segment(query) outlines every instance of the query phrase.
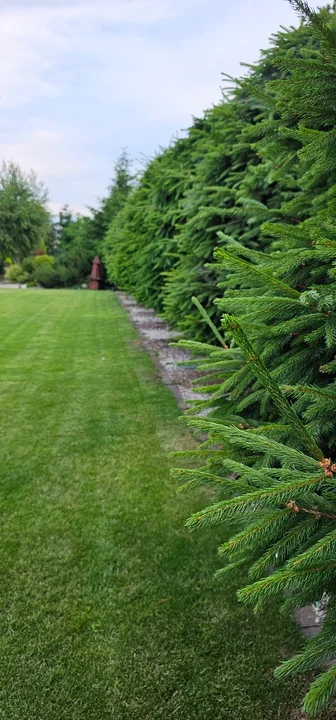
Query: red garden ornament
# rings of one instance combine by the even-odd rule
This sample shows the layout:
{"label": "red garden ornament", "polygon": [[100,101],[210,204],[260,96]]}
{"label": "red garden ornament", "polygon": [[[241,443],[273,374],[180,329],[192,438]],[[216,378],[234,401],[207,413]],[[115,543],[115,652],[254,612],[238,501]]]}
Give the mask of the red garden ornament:
{"label": "red garden ornament", "polygon": [[91,279],[89,285],[89,289],[94,290],[99,290],[103,288],[104,282],[104,276],[103,267],[100,259],[97,255],[93,261],[91,273]]}

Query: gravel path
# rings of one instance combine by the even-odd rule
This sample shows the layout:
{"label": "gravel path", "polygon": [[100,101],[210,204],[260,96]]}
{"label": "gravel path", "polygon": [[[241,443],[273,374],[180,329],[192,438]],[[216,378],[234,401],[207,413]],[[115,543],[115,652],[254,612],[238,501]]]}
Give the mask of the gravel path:
{"label": "gravel path", "polygon": [[204,393],[197,393],[193,388],[192,381],[199,375],[191,366],[182,365],[191,359],[188,351],[175,347],[171,347],[170,343],[180,338],[182,334],[171,329],[153,310],[145,308],[137,303],[132,297],[122,292],[117,292],[116,294],[120,302],[125,308],[132,323],[136,328],[144,346],[149,353],[164,383],[169,386],[175,397],[180,408],[184,410],[192,400],[205,398]]}

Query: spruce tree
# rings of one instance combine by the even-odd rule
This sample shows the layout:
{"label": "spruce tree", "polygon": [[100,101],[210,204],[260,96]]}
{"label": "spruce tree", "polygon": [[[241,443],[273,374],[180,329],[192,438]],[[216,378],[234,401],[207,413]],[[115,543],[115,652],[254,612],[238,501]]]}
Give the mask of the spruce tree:
{"label": "spruce tree", "polygon": [[163,307],[163,292],[166,274],[176,262],[176,236],[184,222],[185,213],[180,201],[191,182],[193,162],[191,156],[191,152],[194,140],[191,136],[174,141],[168,148],[148,163],[134,190],[130,195],[123,210],[110,225],[106,240],[104,256],[110,279],[121,289],[132,293],[138,301],[162,313]]}
{"label": "spruce tree", "polygon": [[94,212],[94,220],[97,225],[98,219],[98,212],[102,218],[99,218],[103,229],[103,236],[106,232],[116,216],[122,209],[132,189],[134,180],[134,175],[132,171],[132,163],[125,149],[116,162],[114,168],[114,176],[108,189],[108,193],[107,197],[102,199],[100,208]]}

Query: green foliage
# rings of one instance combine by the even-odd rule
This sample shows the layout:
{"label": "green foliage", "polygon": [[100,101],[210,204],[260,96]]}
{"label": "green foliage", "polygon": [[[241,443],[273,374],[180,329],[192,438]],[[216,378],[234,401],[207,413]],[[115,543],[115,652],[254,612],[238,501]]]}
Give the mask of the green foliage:
{"label": "green foliage", "polygon": [[[298,192],[297,183],[298,166],[297,153],[293,159],[292,139],[286,139],[286,152],[290,147],[290,157],[283,162],[270,156],[275,126],[279,125],[273,86],[291,75],[292,58],[315,58],[317,42],[309,26],[304,23],[298,28],[278,32],[272,39],[272,46],[262,53],[259,63],[249,69],[247,77],[240,80],[226,79],[232,85],[223,94],[223,100],[199,118],[195,118],[185,137],[179,138],[149,162],[124,208],[111,224],[107,236],[104,253],[105,262],[111,282],[133,294],[139,301],[163,314],[170,323],[187,334],[200,340],[209,338],[208,327],[199,323],[199,315],[190,299],[195,294],[213,319],[219,321],[220,311],[213,302],[217,294],[217,283],[225,278],[225,269],[212,263],[215,246],[226,242],[217,237],[220,230],[250,249],[267,248],[268,238],[259,231],[264,221],[275,222],[281,215],[283,204],[292,202]],[[302,144],[295,140],[298,147]]]}
{"label": "green foliage", "polygon": [[56,287],[65,284],[67,284],[59,268],[55,267],[55,257],[42,253],[25,258],[21,265],[13,264],[8,267],[6,274],[6,278],[12,282],[25,282],[29,281],[29,285],[32,286],[39,284],[45,287]]}
{"label": "green foliage", "polygon": [[114,178],[109,188],[108,198],[101,200],[98,208],[90,208],[91,215],[74,217],[69,206],[65,205],[60,212],[57,222],[54,227],[54,235],[50,239],[50,246],[56,259],[53,275],[49,273],[50,282],[54,279],[54,287],[79,284],[88,281],[94,256],[102,254],[103,242],[109,224],[121,210],[132,187],[131,164],[125,151],[116,163]]}
{"label": "green foliage", "polygon": [[[330,80],[336,75],[336,48],[335,19],[327,9],[316,15],[300,2],[293,3],[312,23],[311,35],[315,44],[314,57],[290,58],[283,64],[290,74],[268,84],[266,90],[275,108],[274,116],[264,128],[258,146],[263,158],[295,168],[295,194],[282,202],[278,212],[262,226],[264,243],[255,248],[221,232],[215,256],[223,295],[215,305],[223,313],[221,334],[212,345],[185,340],[180,343],[197,357],[193,362],[202,373],[201,388],[211,396],[195,403],[186,421],[208,438],[195,455],[195,470],[181,468],[175,472],[191,487],[211,484],[217,501],[189,518],[190,528],[224,523],[232,528],[232,535],[219,549],[226,563],[219,575],[239,566],[250,576],[250,583],[238,593],[240,600],[259,610],[271,597],[280,597],[284,612],[313,602],[326,595],[329,599],[322,629],[300,654],[282,664],[275,674],[279,677],[312,669],[322,671],[306,695],[303,708],[309,714],[317,714],[336,693],[335,675],[336,649],[336,604],[335,599],[336,561],[336,387],[335,383],[336,317],[336,230],[334,215],[336,146],[332,139],[336,122]],[[209,418],[191,417],[201,409],[212,410]],[[203,307],[202,316],[210,328],[211,320]]]}
{"label": "green foliage", "polygon": [[[257,252],[250,253],[236,243],[227,242],[227,248],[216,252],[218,264],[226,271],[225,295],[215,303],[223,312],[235,314],[254,345],[257,354],[269,369],[275,382],[282,385],[300,417],[306,422],[326,454],[336,452],[333,429],[336,419],[333,403],[335,398],[333,361],[335,350],[335,285],[332,266],[336,259],[335,230],[333,221],[323,222],[316,218],[295,226],[287,225],[267,226],[264,230],[276,236],[267,253]],[[216,415],[224,422],[236,422],[237,417],[248,426],[256,426],[260,423],[278,423],[279,413],[272,402],[268,391],[256,376],[252,365],[232,342],[231,329],[228,325],[226,337],[230,350],[221,354],[216,347],[204,357],[199,353],[198,366],[209,375],[216,392],[207,402],[208,406],[216,406]],[[288,438],[288,430],[279,428],[280,436]]]}
{"label": "green foliage", "polygon": [[119,287],[133,293],[139,301],[161,312],[163,308],[163,291],[166,275],[174,264],[176,251],[176,241],[175,237],[177,225],[183,222],[184,213],[179,203],[190,184],[192,163],[191,152],[194,138],[187,138],[177,142],[160,154],[149,164],[137,185],[131,192],[122,211],[116,215],[109,228],[104,245],[104,259],[110,281]]}
{"label": "green foliage", "polygon": [[42,266],[49,265],[53,265],[56,259],[52,256],[47,254],[42,254],[44,255],[38,255],[34,257],[33,263],[35,268],[38,268]]}
{"label": "green foliage", "polygon": [[89,276],[92,265],[92,261],[98,250],[98,241],[94,234],[92,218],[79,216],[75,218],[69,213],[65,216],[64,211],[60,211],[58,226],[58,240],[55,258],[55,277],[57,281],[56,285],[71,285],[86,282]]}
{"label": "green foliage", "polygon": [[101,240],[104,236],[113,220],[122,209],[132,189],[134,178],[132,171],[132,164],[126,151],[123,151],[117,161],[114,167],[114,176],[108,190],[108,196],[102,199],[100,208],[93,212],[96,227],[100,223],[102,227]]}
{"label": "green foliage", "polygon": [[32,171],[28,174],[23,172],[18,165],[12,162],[3,162],[0,172],[0,261],[8,255],[15,261],[20,262],[36,248],[44,248],[51,226],[51,216],[46,206],[48,197],[43,184],[38,181],[36,176]]}
{"label": "green foliage", "polygon": [[57,287],[63,284],[67,284],[67,282],[62,283],[62,275],[58,272],[57,267],[54,267],[52,263],[41,263],[36,267],[32,277],[32,281],[44,287],[48,288]]}
{"label": "green foliage", "polygon": [[22,270],[27,273],[28,273],[29,276],[32,276],[34,272],[36,266],[34,260],[35,262],[35,258],[34,256],[30,256],[26,258],[25,258],[22,263]]}
{"label": "green foliage", "polygon": [[[324,456],[311,433],[299,418],[252,345],[238,321],[231,316],[226,316],[225,323],[260,385],[266,389],[290,434],[291,442],[284,444],[276,440],[269,425],[248,429],[233,426],[212,418],[205,419],[189,418],[186,422],[198,432],[206,433],[208,439],[195,454],[196,468],[192,470],[181,468],[174,472],[191,487],[210,484],[219,497],[216,502],[192,516],[187,524],[192,528],[224,523],[226,528],[231,527],[234,534],[220,548],[220,555],[228,563],[218,575],[225,573],[238,566],[245,568],[253,582],[237,594],[243,602],[250,603],[258,610],[272,597],[281,597],[285,611],[312,602],[327,593],[330,598],[325,622],[319,635],[307,644],[303,653],[284,663],[277,672],[278,676],[322,667],[332,660],[336,661],[334,588],[336,577],[335,555],[336,547],[336,464]],[[304,702],[304,709],[308,712],[317,713],[334,693],[334,673],[329,672],[313,684]],[[204,466],[198,466],[203,454]],[[216,355],[231,351],[222,349]]]}
{"label": "green foliage", "polygon": [[16,263],[12,263],[7,269],[6,274],[6,278],[9,282],[14,283],[24,283],[28,279],[29,275],[22,266]]}

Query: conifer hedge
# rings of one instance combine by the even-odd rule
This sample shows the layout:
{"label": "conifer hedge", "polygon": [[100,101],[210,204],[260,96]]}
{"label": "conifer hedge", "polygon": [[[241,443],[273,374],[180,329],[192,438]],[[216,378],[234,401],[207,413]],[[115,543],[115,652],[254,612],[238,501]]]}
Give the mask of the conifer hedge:
{"label": "conifer hedge", "polygon": [[[222,296],[215,302],[222,315],[223,348],[218,341],[210,344],[184,340],[181,344],[195,353],[197,366],[205,375],[201,382],[210,397],[194,405],[187,422],[209,437],[195,456],[205,464],[194,469],[181,468],[175,471],[188,487],[205,484],[217,488],[218,500],[188,521],[191,528],[219,522],[232,526],[232,537],[220,549],[220,555],[226,562],[219,574],[223,574],[238,566],[246,570],[250,583],[239,592],[239,599],[259,609],[271,596],[279,596],[284,613],[327,597],[327,609],[321,632],[307,643],[303,652],[279,666],[276,676],[310,670],[320,670],[304,700],[304,711],[317,714],[336,693],[336,414],[335,352],[336,344],[336,228],[334,206],[336,194],[335,160],[336,156],[334,94],[336,79],[336,43],[334,15],[312,13],[306,5],[296,1],[295,5],[310,19],[312,36],[320,49],[304,59],[293,58],[290,63],[291,75],[267,85],[266,90],[275,114],[261,140],[266,155],[278,165],[295,163],[296,186],[292,197],[283,201],[275,218],[272,210],[260,230],[266,241],[263,247],[254,250],[222,233],[220,247],[215,253],[219,272],[223,273]],[[213,408],[207,420],[191,415],[202,407]]]}
{"label": "conifer hedge", "polygon": [[[264,246],[265,240],[259,229],[265,219],[275,220],[284,201],[292,201],[297,189],[297,149],[301,144],[296,140],[274,137],[280,121],[272,84],[291,74],[291,60],[296,57],[314,56],[317,42],[307,22],[298,27],[280,31],[272,37],[272,46],[262,53],[259,63],[249,69],[247,79],[237,80],[224,77],[223,101],[204,113],[203,118],[195,118],[185,137],[177,139],[148,164],[120,214],[110,224],[103,253],[110,280],[118,287],[131,293],[146,306],[153,307],[178,329],[197,339],[209,338],[207,327],[199,323],[199,316],[190,298],[196,294],[213,319],[220,320],[220,313],[213,302],[217,295],[217,284],[224,276],[212,262],[214,250],[221,242],[217,235],[220,230],[247,246],[256,249]],[[279,145],[275,163],[273,149],[275,141]],[[265,92],[270,83],[271,89]]]}
{"label": "conifer hedge", "polygon": [[[272,46],[242,81],[237,82],[222,103],[195,120],[186,137],[178,140],[151,162],[109,230],[109,250],[105,258],[112,280],[144,303],[154,307],[187,336],[180,344],[190,350],[202,375],[200,385],[205,400],[195,402],[187,414],[187,423],[208,438],[196,452],[183,453],[184,466],[174,471],[186,487],[211,486],[218,499],[188,521],[191,528],[216,523],[232,526],[232,536],[219,550],[225,563],[220,576],[239,565],[251,580],[239,593],[240,599],[258,609],[272,596],[279,596],[284,612],[328,597],[326,617],[319,635],[307,642],[303,652],[279,666],[277,675],[320,669],[304,701],[304,711],[317,714],[336,692],[336,271],[336,23],[334,9],[327,7],[315,14],[303,0],[291,0],[303,19],[298,29],[282,30],[273,37]],[[209,416],[200,418],[199,409],[211,411]]]}

